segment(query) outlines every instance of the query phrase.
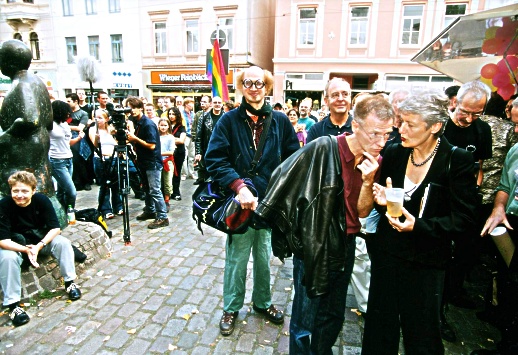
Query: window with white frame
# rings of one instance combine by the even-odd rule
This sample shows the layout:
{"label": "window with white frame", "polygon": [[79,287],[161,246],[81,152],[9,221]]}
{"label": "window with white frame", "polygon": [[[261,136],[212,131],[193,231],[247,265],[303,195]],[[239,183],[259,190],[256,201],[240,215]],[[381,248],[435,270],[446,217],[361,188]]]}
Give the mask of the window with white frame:
{"label": "window with white frame", "polygon": [[466,4],[447,4],[446,7],[444,21],[444,27],[446,27],[452,23],[456,18],[462,15],[466,14],[466,10],[467,6]]}
{"label": "window with white frame", "polygon": [[77,56],[77,52],[76,37],[66,37],[65,40],[66,40],[67,56],[67,62],[70,63],[74,63],[75,57]]}
{"label": "window with white frame", "polygon": [[120,0],[109,0],[109,12],[112,13],[117,13],[121,12],[120,4]]}
{"label": "window with white frame", "polygon": [[226,46],[229,50],[233,50],[234,34],[234,22],[232,17],[221,17],[223,18],[219,18],[219,28],[225,32],[226,36]]}
{"label": "window with white frame", "polygon": [[31,33],[30,34],[30,42],[31,46],[32,58],[35,60],[40,60],[39,38],[37,34],[38,33],[33,32]]}
{"label": "window with white frame", "polygon": [[112,58],[112,62],[116,63],[121,62],[123,62],[123,55],[122,57],[123,50],[122,35],[120,34],[110,35],[111,40]]}
{"label": "window with white frame", "polygon": [[185,21],[186,31],[186,53],[199,53],[199,34],[198,19],[191,19]]}
{"label": "window with white frame", "polygon": [[85,0],[86,10],[86,14],[89,15],[93,15],[97,14],[97,0]]}
{"label": "window with white frame", "polygon": [[155,49],[155,54],[167,54],[167,37],[166,22],[154,22],[154,27]]}
{"label": "window with white frame", "polygon": [[89,55],[93,57],[97,60],[99,60],[100,56],[99,55],[99,36],[88,36],[89,54]]}
{"label": "window with white frame", "polygon": [[317,12],[316,8],[299,8],[299,23],[298,44],[302,46],[313,46],[314,44],[316,28],[316,14]]}
{"label": "window with white frame", "polygon": [[403,7],[403,20],[402,33],[401,44],[412,45],[419,44],[420,28],[423,14],[424,6],[422,5],[407,5]]}
{"label": "window with white frame", "polygon": [[367,40],[367,34],[369,14],[369,7],[351,7],[351,14],[349,45],[365,45]]}
{"label": "window with white frame", "polygon": [[72,16],[73,14],[72,0],[62,0],[63,14],[63,16]]}

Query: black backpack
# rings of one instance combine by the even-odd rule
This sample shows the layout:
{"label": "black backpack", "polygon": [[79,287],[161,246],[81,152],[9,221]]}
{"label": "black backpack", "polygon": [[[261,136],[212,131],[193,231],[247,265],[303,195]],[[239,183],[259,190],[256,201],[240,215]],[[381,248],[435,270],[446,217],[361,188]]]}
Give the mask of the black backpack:
{"label": "black backpack", "polygon": [[112,233],[109,229],[103,217],[101,212],[94,208],[88,208],[86,209],[79,210],[75,212],[76,220],[87,222],[91,222],[101,226],[110,239],[112,237]]}

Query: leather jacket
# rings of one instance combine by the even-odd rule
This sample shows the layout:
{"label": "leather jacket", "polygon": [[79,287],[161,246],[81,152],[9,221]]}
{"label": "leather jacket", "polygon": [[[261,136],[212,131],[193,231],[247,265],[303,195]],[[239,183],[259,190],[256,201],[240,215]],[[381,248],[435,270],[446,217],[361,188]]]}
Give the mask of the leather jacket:
{"label": "leather jacket", "polygon": [[304,261],[305,271],[305,284],[308,297],[313,297],[325,294],[332,285],[328,285],[328,275],[330,270],[343,270],[345,265],[346,251],[346,231],[345,206],[340,158],[337,139],[333,136],[324,136],[311,142],[293,154],[273,172],[265,197],[254,212],[271,223],[272,229],[272,246],[273,254],[282,260],[292,254]]}
{"label": "leather jacket", "polygon": [[208,145],[214,126],[212,117],[211,112],[212,114],[212,109],[207,112],[202,113],[199,118],[197,123],[195,137],[195,154],[197,155],[199,154],[203,156],[207,150]]}

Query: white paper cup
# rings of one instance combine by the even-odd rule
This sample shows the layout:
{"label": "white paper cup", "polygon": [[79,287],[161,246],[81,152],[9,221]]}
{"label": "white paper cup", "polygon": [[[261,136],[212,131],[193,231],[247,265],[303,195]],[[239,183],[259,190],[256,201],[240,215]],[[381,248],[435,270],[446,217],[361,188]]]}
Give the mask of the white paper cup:
{"label": "white paper cup", "polygon": [[497,226],[490,234],[496,246],[503,258],[507,266],[509,266],[515,251],[515,246],[505,227],[501,226]]}

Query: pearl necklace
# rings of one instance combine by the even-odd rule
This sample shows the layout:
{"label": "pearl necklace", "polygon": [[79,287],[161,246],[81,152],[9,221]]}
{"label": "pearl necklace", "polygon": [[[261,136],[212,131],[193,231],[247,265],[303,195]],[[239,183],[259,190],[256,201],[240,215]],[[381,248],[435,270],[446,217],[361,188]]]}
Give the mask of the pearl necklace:
{"label": "pearl necklace", "polygon": [[428,161],[432,159],[437,152],[441,140],[439,138],[435,147],[431,154],[422,162],[417,164],[418,163],[415,163],[413,155],[414,151],[414,149],[413,148],[410,154],[411,162],[415,167],[419,167],[425,165]]}

